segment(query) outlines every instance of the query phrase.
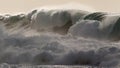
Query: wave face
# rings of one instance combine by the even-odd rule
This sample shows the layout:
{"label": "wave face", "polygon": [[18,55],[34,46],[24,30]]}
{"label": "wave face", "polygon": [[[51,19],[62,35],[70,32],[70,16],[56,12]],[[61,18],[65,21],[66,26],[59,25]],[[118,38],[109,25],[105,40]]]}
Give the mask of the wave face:
{"label": "wave face", "polygon": [[41,10],[37,12],[33,15],[31,19],[32,19],[32,28],[34,28],[40,31],[45,30],[46,31],[50,31],[63,33],[67,33],[69,28],[74,24],[80,19],[82,19],[84,15],[88,13],[89,12],[78,10],[43,10],[45,9]]}
{"label": "wave face", "polygon": [[120,65],[120,57],[119,59],[120,49],[119,43],[120,37],[120,15],[118,14],[113,14],[101,12],[91,12],[79,10],[67,10],[57,9],[51,10],[45,9],[41,9],[39,10],[34,10],[30,12],[25,14],[9,15],[1,15],[0,18],[0,63],[15,64],[20,64],[41,65],[80,65],[93,66],[114,67],[119,67]]}

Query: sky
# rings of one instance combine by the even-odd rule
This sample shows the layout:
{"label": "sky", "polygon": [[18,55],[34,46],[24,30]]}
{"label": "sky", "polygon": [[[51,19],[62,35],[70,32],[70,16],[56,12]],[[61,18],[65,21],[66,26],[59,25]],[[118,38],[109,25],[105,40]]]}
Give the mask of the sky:
{"label": "sky", "polygon": [[[88,8],[93,9],[99,11],[111,12],[115,12],[120,13],[120,7],[119,9],[120,5],[120,0],[0,0],[0,13],[14,13],[23,12],[27,12],[35,8],[46,6],[50,6],[53,5],[51,6],[55,5],[54,6],[66,4],[73,3],[71,2],[79,4]],[[74,5],[72,6],[76,7],[76,5]]]}

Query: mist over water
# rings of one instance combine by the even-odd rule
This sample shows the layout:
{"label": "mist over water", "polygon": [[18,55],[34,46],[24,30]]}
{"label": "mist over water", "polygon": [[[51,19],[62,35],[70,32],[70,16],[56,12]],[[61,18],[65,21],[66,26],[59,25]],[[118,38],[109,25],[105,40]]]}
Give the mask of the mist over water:
{"label": "mist over water", "polygon": [[0,63],[15,64],[20,64],[41,65],[80,65],[93,66],[114,67],[119,67],[120,65],[120,57],[119,59],[120,53],[120,45],[119,41],[120,35],[120,27],[119,29],[120,23],[120,15],[118,14],[112,14],[101,12],[91,12],[82,10],[72,9],[66,9],[68,10],[60,9],[40,9],[38,10],[34,10],[30,12],[25,14],[11,15],[1,15],[0,18]]}

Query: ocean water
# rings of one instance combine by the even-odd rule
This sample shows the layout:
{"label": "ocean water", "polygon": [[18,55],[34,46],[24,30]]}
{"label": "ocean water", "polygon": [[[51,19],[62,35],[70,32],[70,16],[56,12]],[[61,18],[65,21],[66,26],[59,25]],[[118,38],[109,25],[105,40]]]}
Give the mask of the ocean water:
{"label": "ocean water", "polygon": [[78,10],[68,9],[67,10],[61,9],[49,9],[51,10],[45,9],[40,9],[38,10],[34,10],[30,12],[25,14],[8,15],[1,15],[0,18],[0,64],[4,66],[8,65],[18,65],[18,67],[16,68],[19,68],[19,64],[28,65],[71,65],[84,66],[105,67],[119,68],[120,66],[120,42],[119,44],[120,36],[120,15],[118,14],[107,13],[101,12],[91,12],[82,10]]}

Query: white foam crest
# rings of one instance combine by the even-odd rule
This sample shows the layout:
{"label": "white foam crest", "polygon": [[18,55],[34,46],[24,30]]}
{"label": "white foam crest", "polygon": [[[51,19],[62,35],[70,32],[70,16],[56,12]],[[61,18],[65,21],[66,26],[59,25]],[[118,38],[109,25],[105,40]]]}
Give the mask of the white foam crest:
{"label": "white foam crest", "polygon": [[67,3],[58,5],[52,5],[44,6],[39,8],[39,7],[35,9],[43,9],[50,10],[54,9],[61,10],[66,10],[71,9],[76,10],[74,9],[78,10],[82,10],[91,12],[95,12],[96,10],[93,8],[89,6],[75,2],[69,2],[71,3]]}

